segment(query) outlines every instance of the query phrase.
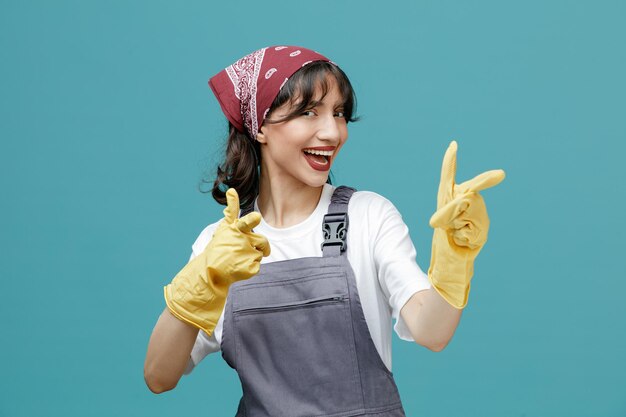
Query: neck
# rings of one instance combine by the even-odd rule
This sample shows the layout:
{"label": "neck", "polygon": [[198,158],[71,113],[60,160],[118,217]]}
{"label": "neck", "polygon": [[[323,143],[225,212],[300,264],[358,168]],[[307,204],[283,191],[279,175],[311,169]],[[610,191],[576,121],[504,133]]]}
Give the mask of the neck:
{"label": "neck", "polygon": [[294,180],[293,178],[265,178],[261,175],[259,194],[257,202],[260,211],[266,223],[275,228],[284,228],[292,226],[301,222],[308,218],[317,206],[321,197],[323,186],[313,187]]}

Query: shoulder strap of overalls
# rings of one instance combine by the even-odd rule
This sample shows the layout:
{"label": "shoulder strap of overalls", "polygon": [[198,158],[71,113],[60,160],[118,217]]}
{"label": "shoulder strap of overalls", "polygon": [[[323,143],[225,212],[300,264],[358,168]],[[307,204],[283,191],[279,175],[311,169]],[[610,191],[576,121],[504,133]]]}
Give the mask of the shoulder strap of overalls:
{"label": "shoulder strap of overalls", "polygon": [[324,240],[321,246],[324,257],[346,256],[347,252],[347,237],[349,221],[348,220],[348,206],[351,196],[357,189],[343,185],[337,187],[332,195],[327,214],[324,217],[322,228]]}

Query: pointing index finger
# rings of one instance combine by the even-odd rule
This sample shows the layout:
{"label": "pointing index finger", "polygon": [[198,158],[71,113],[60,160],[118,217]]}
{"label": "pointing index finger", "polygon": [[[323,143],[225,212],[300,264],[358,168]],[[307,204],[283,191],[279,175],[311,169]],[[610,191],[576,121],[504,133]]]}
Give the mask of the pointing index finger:
{"label": "pointing index finger", "polygon": [[477,192],[494,186],[500,183],[506,176],[504,171],[500,169],[501,170],[491,170],[478,175],[475,177],[458,185],[458,189],[464,192]]}
{"label": "pointing index finger", "polygon": [[261,214],[258,212],[252,211],[254,212],[249,213],[237,221],[236,226],[241,232],[246,233],[250,233],[254,227],[255,227],[260,223],[261,219]]}

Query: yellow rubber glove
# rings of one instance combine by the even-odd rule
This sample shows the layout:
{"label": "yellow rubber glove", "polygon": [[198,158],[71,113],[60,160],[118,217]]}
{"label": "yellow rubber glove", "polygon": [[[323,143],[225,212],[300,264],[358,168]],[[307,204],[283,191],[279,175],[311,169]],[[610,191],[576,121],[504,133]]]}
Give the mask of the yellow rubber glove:
{"label": "yellow rubber glove", "polygon": [[252,212],[239,219],[239,198],[235,188],[230,188],[226,193],[227,205],[224,211],[224,218],[217,227],[210,242],[202,253],[190,261],[174,278],[170,284],[164,287],[164,294],[167,306],[174,316],[202,330],[210,336],[214,329],[223,310],[230,285],[234,282],[252,277],[259,272],[261,257],[270,255],[270,244],[264,236],[250,231],[260,223],[261,215],[257,212]]}
{"label": "yellow rubber glove", "polygon": [[489,228],[489,220],[484,200],[477,192],[499,184],[505,177],[504,170],[493,170],[485,172],[459,185],[455,184],[457,142],[452,140],[445,154],[443,162],[437,200],[437,210],[430,219],[430,224],[434,229],[431,259],[428,275],[432,285],[447,302],[458,309],[464,308],[467,304],[473,270],[474,260],[486,242]]}

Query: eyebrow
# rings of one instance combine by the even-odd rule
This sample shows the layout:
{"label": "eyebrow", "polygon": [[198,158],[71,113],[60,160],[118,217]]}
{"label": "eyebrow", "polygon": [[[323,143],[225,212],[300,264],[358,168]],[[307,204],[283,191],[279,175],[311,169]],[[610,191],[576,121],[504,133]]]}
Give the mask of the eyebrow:
{"label": "eyebrow", "polygon": [[[323,100],[312,100],[309,102],[309,106],[313,107],[317,107],[319,104],[323,103]],[[343,102],[338,102],[335,107],[338,107],[343,106],[346,104]]]}

